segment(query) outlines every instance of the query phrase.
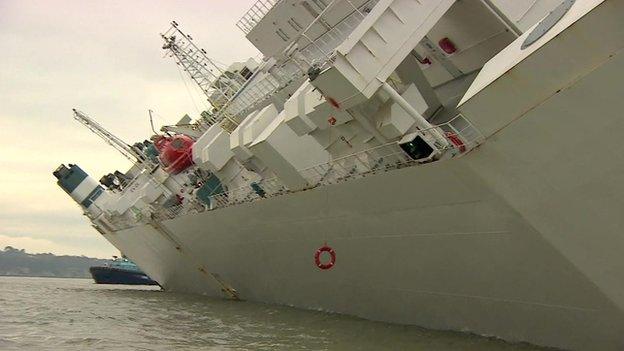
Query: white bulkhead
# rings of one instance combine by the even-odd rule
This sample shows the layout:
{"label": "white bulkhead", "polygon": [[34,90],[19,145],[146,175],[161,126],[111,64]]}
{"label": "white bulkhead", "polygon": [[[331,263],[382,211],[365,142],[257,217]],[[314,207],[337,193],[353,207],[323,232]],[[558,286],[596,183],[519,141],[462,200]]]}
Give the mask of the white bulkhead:
{"label": "white bulkhead", "polygon": [[490,2],[498,8],[500,12],[504,14],[517,28],[523,32],[527,31],[531,27],[562,2],[562,0],[515,0],[511,1],[507,0],[486,0]]}
{"label": "white bulkhead", "polygon": [[[537,24],[487,63],[459,103],[459,109],[475,123],[486,136],[492,134],[570,84],[583,75],[587,74],[624,46],[624,27],[619,17],[602,15],[609,7],[603,6],[592,12],[605,0],[588,0],[575,2],[551,28]],[[544,34],[533,43],[526,42],[534,31]],[[590,36],[602,39],[593,41],[583,40]],[[542,78],[548,74],[548,81]]]}
{"label": "white bulkhead", "polygon": [[256,117],[256,122],[246,126],[245,137],[246,145],[251,152],[257,157],[291,190],[305,188],[308,184],[298,170],[310,167],[320,163],[326,162],[329,156],[323,149],[308,136],[299,136],[284,122],[285,112],[280,113],[271,105],[262,110]]}
{"label": "white bulkhead", "polygon": [[245,169],[235,155],[241,156],[240,149],[236,155],[230,145],[230,135],[226,132],[217,124],[210,127],[196,142],[193,147],[193,162],[200,168],[210,172],[216,176],[225,185],[233,189],[247,184],[249,180],[259,178],[253,173]]}

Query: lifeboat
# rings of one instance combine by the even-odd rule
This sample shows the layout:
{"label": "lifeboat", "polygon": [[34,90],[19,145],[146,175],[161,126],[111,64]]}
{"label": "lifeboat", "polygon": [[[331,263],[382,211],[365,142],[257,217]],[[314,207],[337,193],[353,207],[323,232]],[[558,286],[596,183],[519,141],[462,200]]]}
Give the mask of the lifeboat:
{"label": "lifeboat", "polygon": [[160,136],[154,143],[159,153],[159,158],[168,173],[177,174],[185,170],[193,164],[192,157],[192,148],[195,141],[187,135],[179,134],[171,137]]}

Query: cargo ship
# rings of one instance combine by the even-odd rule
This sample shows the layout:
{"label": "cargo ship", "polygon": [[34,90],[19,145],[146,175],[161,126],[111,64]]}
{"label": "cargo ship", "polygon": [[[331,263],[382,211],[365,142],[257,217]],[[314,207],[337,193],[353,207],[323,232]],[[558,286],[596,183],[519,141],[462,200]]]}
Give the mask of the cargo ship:
{"label": "cargo ship", "polygon": [[226,67],[216,63],[175,21],[161,34],[164,51],[204,93],[211,109],[162,127],[140,143],[125,143],[83,111],[75,110],[72,116],[134,163],[128,171],[109,173],[97,181],[75,164],[62,165],[54,172],[58,185],[78,203],[96,230],[167,290],[347,314],[372,320],[467,332],[571,350],[624,350],[624,212],[622,176],[624,172],[622,103],[624,74],[624,1],[611,0],[258,0],[236,25],[263,56],[262,60],[246,59]]}

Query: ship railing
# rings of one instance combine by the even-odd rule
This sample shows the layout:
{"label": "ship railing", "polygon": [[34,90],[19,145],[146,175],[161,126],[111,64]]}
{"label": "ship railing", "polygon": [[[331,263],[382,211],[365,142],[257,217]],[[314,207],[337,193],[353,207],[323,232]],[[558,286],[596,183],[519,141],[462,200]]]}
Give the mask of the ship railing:
{"label": "ship railing", "polygon": [[176,205],[168,207],[157,215],[162,219],[175,218],[182,215],[187,214],[191,212],[189,207],[188,206],[183,204],[178,204],[180,205]]}
{"label": "ship railing", "polygon": [[415,163],[413,159],[399,147],[398,143],[391,143],[365,150],[339,158],[333,160],[327,163],[316,165],[300,171],[304,178],[314,187],[332,184],[361,177],[373,172],[381,172],[399,168],[410,165]]}
{"label": "ship railing", "polygon": [[162,221],[175,218],[180,215],[184,212],[184,207],[186,206],[180,205],[171,206],[165,207],[155,208],[152,213],[152,219],[156,221]]}
{"label": "ship railing", "polygon": [[154,212],[153,218],[159,220],[171,219],[184,214],[195,213],[247,203],[308,189],[352,180],[372,175],[431,162],[444,156],[453,157],[464,154],[480,145],[485,139],[476,127],[466,118],[460,114],[446,122],[435,126],[431,128],[418,131],[425,139],[433,130],[442,131],[448,141],[448,145],[438,147],[431,156],[420,159],[414,159],[402,149],[397,142],[388,143],[331,160],[299,171],[309,185],[303,189],[294,191],[287,188],[279,178],[268,178],[253,182],[248,185],[210,196],[210,204],[198,206],[181,205],[165,208]]}
{"label": "ship railing", "polygon": [[[297,51],[305,57],[306,53],[310,55],[308,64],[312,64],[318,55],[324,57],[324,61],[331,61],[335,48],[343,42],[363,20],[377,3],[380,0],[369,0],[358,6],[357,6],[350,0],[334,0],[324,8],[322,12],[300,33],[295,37],[293,41],[283,52],[291,52],[293,47],[298,47]],[[317,34],[319,27],[314,25],[322,22],[325,13],[329,12],[336,6],[342,3],[346,3],[350,8],[350,12],[334,26],[327,29],[321,35]],[[307,48],[314,48],[316,51],[306,51]],[[292,57],[296,55],[292,53],[288,56]]]}
{"label": "ship railing", "polygon": [[[298,171],[308,181],[308,189],[350,180],[373,174],[430,162],[436,157],[447,155],[451,157],[466,153],[481,144],[485,139],[475,126],[467,119],[460,114],[446,122],[435,126],[429,129],[420,130],[418,133],[426,138],[428,134],[434,130],[443,132],[448,141],[447,145],[438,148],[433,156],[420,159],[414,159],[403,150],[396,141],[368,149],[335,159],[328,162]],[[286,187],[278,178],[268,178],[255,183],[210,197],[211,209],[235,205],[293,192]]]}
{"label": "ship railing", "polygon": [[236,24],[239,29],[243,31],[246,35],[250,33],[253,29],[275,5],[284,0],[257,0],[245,14],[241,18]]}
{"label": "ship railing", "polygon": [[127,217],[127,216],[112,215],[105,213],[106,222],[104,222],[106,226],[110,228],[115,231],[128,229],[134,227],[141,222]]}
{"label": "ship railing", "polygon": [[[307,75],[309,68],[316,67],[321,68],[332,61],[334,51],[363,20],[370,10],[377,4],[378,0],[370,0],[359,6],[354,5],[350,0],[335,0],[326,6],[325,10],[318,16],[294,39],[292,44],[287,47],[283,52],[290,52],[289,58],[270,72],[259,78],[257,82],[250,84],[226,104],[221,113],[235,121],[240,121],[250,112],[276,92],[292,83],[301,79]],[[321,21],[323,14],[337,4],[343,2],[347,3],[352,9],[351,13],[319,36],[313,38],[310,32],[319,30],[314,25]],[[301,46],[299,50],[292,51],[294,46]],[[277,3],[282,0],[273,0]]]}
{"label": "ship railing", "polygon": [[265,99],[281,87],[280,81],[270,74],[266,74],[257,81],[248,87],[237,97],[233,101],[227,108],[227,113],[233,116],[236,120],[240,120],[241,114],[247,111],[250,107],[254,106],[259,102]]}
{"label": "ship railing", "polygon": [[185,214],[201,212],[204,210],[195,206],[189,206],[189,204],[179,204],[171,206],[164,207],[152,208],[151,220],[161,221],[169,219],[172,219]]}
{"label": "ship railing", "polygon": [[421,159],[414,159],[402,149],[398,143],[394,142],[371,148],[299,171],[313,187],[332,184],[392,170],[430,162],[445,155],[453,156],[465,153],[476,147],[485,140],[482,135],[464,115],[459,114],[449,121],[431,128],[418,131],[426,140],[430,131],[441,130],[448,141],[448,145],[436,147],[433,154]]}
{"label": "ship railing", "polygon": [[306,30],[300,35],[308,44],[304,46],[300,51],[307,63],[311,68],[315,66],[320,68],[333,61],[334,51],[360,24],[376,4],[379,0],[370,0],[359,6],[354,5],[350,0],[346,0],[346,3],[352,8],[352,12],[341,21],[320,36],[315,39],[310,38]]}
{"label": "ship railing", "polygon": [[445,136],[451,142],[452,146],[445,149],[450,149],[463,153],[473,149],[485,141],[485,136],[474,125],[470,120],[461,114],[458,114],[448,121],[430,128],[431,129],[437,128],[443,131]]}
{"label": "ship railing", "polygon": [[223,207],[250,202],[261,199],[284,194],[289,192],[288,188],[277,178],[266,178],[242,187],[231,190],[220,194],[210,196],[211,208]]}

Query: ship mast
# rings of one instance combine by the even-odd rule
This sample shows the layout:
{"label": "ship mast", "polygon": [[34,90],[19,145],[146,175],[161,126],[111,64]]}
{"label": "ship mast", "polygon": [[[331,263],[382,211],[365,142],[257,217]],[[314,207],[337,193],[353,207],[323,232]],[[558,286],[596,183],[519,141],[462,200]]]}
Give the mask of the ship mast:
{"label": "ship mast", "polygon": [[239,90],[245,82],[245,78],[238,73],[229,72],[224,70],[217,65],[214,60],[207,56],[206,51],[195,45],[191,36],[181,31],[178,27],[177,22],[173,21],[170,28],[161,35],[164,41],[163,49],[167,50],[175,60],[198,86],[206,96],[213,109],[209,117],[203,119],[203,124],[209,126],[220,122],[225,118],[231,123],[238,125],[236,121],[232,119],[225,113],[218,113]]}
{"label": "ship mast", "polygon": [[134,164],[138,163],[141,164],[145,163],[146,159],[144,155],[107,130],[93,119],[82,112],[75,109],[73,109],[74,114],[74,118],[114,148]]}

